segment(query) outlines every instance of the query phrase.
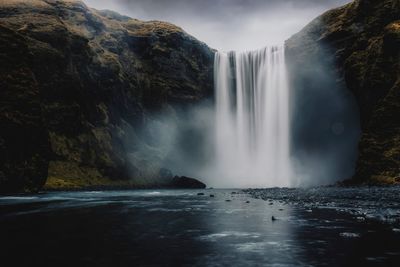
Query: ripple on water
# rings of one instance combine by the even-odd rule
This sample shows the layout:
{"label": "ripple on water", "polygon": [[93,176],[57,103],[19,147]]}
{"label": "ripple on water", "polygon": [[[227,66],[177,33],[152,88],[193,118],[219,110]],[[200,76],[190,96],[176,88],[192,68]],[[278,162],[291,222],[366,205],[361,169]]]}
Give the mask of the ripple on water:
{"label": "ripple on water", "polygon": [[12,196],[8,197],[0,197],[0,201],[3,200],[29,200],[38,199],[38,197],[21,197],[23,196],[19,197]]}
{"label": "ripple on water", "polygon": [[185,209],[181,209],[167,208],[152,208],[147,210],[150,212],[181,212]]}
{"label": "ripple on water", "polygon": [[[266,247],[266,243],[264,242],[250,242],[246,243],[238,244],[235,246],[238,251],[243,252],[261,253],[265,253]],[[270,243],[275,243],[279,244],[276,242],[267,242]]]}
{"label": "ripple on water", "polygon": [[260,237],[260,234],[258,233],[243,232],[235,231],[224,231],[226,232],[215,233],[207,235],[200,236],[199,239],[203,241],[208,241],[215,242],[222,238],[230,237],[243,238],[256,238]]}
{"label": "ripple on water", "polygon": [[349,238],[356,238],[360,237],[360,234],[358,233],[346,232],[342,232],[344,233],[340,233],[341,238],[342,237]]}
{"label": "ripple on water", "polygon": [[153,192],[149,192],[145,194],[147,195],[160,195],[161,193],[162,192],[154,191]]}

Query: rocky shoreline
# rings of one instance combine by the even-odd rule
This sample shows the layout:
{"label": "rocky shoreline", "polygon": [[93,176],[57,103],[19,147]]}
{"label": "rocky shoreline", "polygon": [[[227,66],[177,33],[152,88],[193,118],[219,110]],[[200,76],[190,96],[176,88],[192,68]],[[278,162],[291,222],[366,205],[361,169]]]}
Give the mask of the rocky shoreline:
{"label": "rocky shoreline", "polygon": [[349,213],[361,222],[368,220],[374,220],[393,225],[396,229],[400,229],[400,201],[399,197],[400,191],[400,186],[373,186],[345,187],[332,186],[328,187],[302,188],[280,188],[258,189],[247,189],[242,191],[254,198],[264,200],[270,202],[277,201],[302,208],[309,212],[318,209],[333,209],[340,212]]}

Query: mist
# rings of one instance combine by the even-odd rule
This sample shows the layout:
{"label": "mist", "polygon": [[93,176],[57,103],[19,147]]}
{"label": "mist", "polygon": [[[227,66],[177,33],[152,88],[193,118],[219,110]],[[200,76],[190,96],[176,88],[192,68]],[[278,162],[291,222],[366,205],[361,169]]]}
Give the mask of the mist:
{"label": "mist", "polygon": [[327,10],[351,2],[349,0],[246,0],[153,0],[84,0],[89,6],[98,9],[110,9],[131,17],[143,20],[159,20],[173,23],[181,27],[187,32],[215,49],[222,51],[245,51],[263,48],[268,45],[276,45],[281,44],[292,35],[300,30],[313,19]]}
{"label": "mist", "polygon": [[[232,187],[267,187],[279,186],[300,187],[328,185],[351,177],[354,173],[357,156],[360,127],[358,108],[353,95],[338,78],[328,49],[321,49],[318,54],[301,62],[301,67],[290,56],[285,60],[288,73],[289,94],[275,111],[271,105],[275,100],[268,102],[266,114],[272,114],[274,122],[267,127],[270,131],[263,134],[262,141],[257,143],[257,150],[239,149],[241,141],[235,138],[236,124],[229,125],[229,116],[236,116],[236,104],[226,107],[228,114],[218,120],[219,100],[210,99],[189,107],[170,107],[154,115],[143,128],[142,139],[145,145],[133,155],[136,165],[146,163],[151,165],[152,175],[146,172],[143,176],[156,176],[161,170],[168,170],[173,175],[188,176],[196,178],[213,187],[227,188]],[[287,109],[290,121],[287,131],[273,129],[275,123],[283,123],[282,113]],[[286,134],[290,145],[289,159],[282,157],[286,141],[282,139]],[[270,94],[277,88],[265,87],[258,90],[267,90]],[[218,150],[224,155],[221,162]],[[248,87],[240,90],[248,91]],[[222,130],[222,136],[217,136]],[[222,75],[217,71],[215,75]],[[246,115],[250,121],[251,116]],[[285,106],[286,100],[289,106]]]}
{"label": "mist", "polygon": [[318,44],[318,49],[312,54],[308,54],[306,59],[298,55],[298,51],[291,51],[287,57],[287,65],[290,85],[291,117],[291,151],[293,168],[295,175],[293,179],[293,186],[312,186],[333,184],[351,178],[355,171],[356,162],[358,155],[358,144],[361,132],[359,109],[354,96],[347,88],[344,80],[340,78],[336,66],[333,52],[326,45]]}
{"label": "mist", "polygon": [[194,105],[180,107],[176,107],[167,106],[161,110],[150,115],[146,123],[137,130],[135,136],[126,142],[126,146],[136,145],[130,155],[130,159],[135,166],[140,166],[140,172],[137,176],[144,178],[145,182],[154,181],[158,182],[160,178],[169,178],[176,175],[193,177],[202,181],[209,185],[213,185],[218,179],[215,175],[215,141],[214,136],[215,130],[215,113],[214,102],[210,99]]}
{"label": "mist", "polygon": [[[187,176],[196,178],[214,187],[293,186],[310,186],[331,184],[351,177],[354,171],[357,157],[357,148],[360,132],[358,109],[353,96],[342,83],[338,83],[338,75],[333,68],[334,64],[327,49],[321,49],[320,53],[299,63],[287,58],[285,62],[288,73],[289,94],[287,111],[290,117],[288,129],[289,133],[276,133],[287,137],[290,148],[290,160],[286,160],[282,163],[272,154],[267,155],[271,160],[269,165],[261,161],[259,169],[253,164],[243,165],[243,162],[251,162],[254,155],[239,155],[235,164],[228,163],[221,167],[217,151],[220,144],[216,142],[217,122],[217,101],[212,98],[188,107],[168,107],[151,115],[149,120],[142,126],[137,137],[130,140],[137,147],[130,157],[135,166],[141,166],[140,178],[157,180],[160,174]],[[221,51],[242,50],[250,51],[265,47],[269,44],[282,43],[323,11],[350,1],[334,0],[318,1],[308,0],[296,1],[258,0],[242,1],[238,0],[196,1],[148,1],[136,0],[96,1],[86,0],[87,5],[100,9],[111,9],[138,19],[147,20],[162,20],[174,23],[210,46]],[[279,174],[269,171],[276,165],[284,166],[286,171],[280,173],[290,173],[290,177],[278,178]],[[276,142],[271,138],[261,144],[269,144],[263,151],[269,152]],[[227,148],[227,154],[240,154],[238,150]],[[285,111],[273,111],[268,113],[277,114],[275,120],[281,122],[278,115]],[[267,165],[272,167],[265,171]]]}

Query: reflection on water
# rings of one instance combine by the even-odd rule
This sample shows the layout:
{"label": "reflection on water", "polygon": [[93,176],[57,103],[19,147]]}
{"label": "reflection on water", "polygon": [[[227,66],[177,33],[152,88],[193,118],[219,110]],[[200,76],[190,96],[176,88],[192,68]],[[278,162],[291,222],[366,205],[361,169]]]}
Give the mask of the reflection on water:
{"label": "reflection on water", "polygon": [[[398,244],[400,240],[400,234],[385,225],[365,221],[361,222],[351,216],[331,210],[307,210],[294,206],[289,206],[278,201],[265,201],[252,199],[245,195],[226,190],[185,191],[163,190],[159,191],[141,190],[134,191],[49,193],[28,197],[0,197],[0,234],[2,242],[0,253],[2,266],[184,266],[348,266],[396,266],[400,259]],[[206,195],[196,195],[199,191]]]}

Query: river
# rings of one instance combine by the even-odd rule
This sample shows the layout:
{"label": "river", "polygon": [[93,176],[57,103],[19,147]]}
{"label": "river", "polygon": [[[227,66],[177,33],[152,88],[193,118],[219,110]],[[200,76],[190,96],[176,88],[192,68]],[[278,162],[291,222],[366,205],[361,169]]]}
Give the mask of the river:
{"label": "river", "polygon": [[395,225],[374,219],[362,218],[356,214],[337,208],[312,207],[296,203],[295,198],[288,201],[283,189],[275,189],[268,197],[268,201],[253,198],[258,196],[253,192],[246,193],[238,190],[142,190],[120,191],[64,192],[51,192],[28,196],[10,196],[0,197],[1,266],[8,266],[400,266],[400,231]]}

